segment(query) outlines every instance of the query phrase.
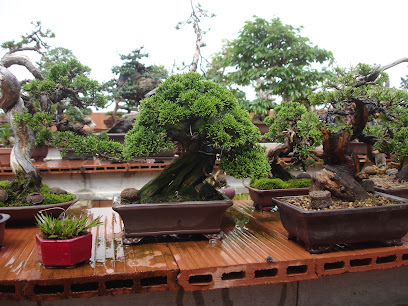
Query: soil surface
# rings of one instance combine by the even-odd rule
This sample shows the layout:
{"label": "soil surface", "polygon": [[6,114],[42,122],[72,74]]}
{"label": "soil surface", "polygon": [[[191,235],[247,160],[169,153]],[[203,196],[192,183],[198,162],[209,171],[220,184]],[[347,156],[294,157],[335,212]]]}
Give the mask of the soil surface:
{"label": "soil surface", "polygon": [[372,197],[365,200],[352,202],[342,201],[338,199],[332,198],[332,205],[327,208],[319,209],[315,209],[310,206],[310,200],[309,196],[305,196],[293,198],[286,199],[285,201],[289,203],[297,206],[305,210],[318,210],[341,209],[349,209],[363,207],[367,207],[382,206],[402,203],[402,202],[381,196],[373,195]]}
{"label": "soil surface", "polygon": [[371,178],[373,180],[376,187],[385,188],[383,189],[392,188],[408,188],[408,182],[399,180],[394,176],[396,175],[387,175],[383,174],[385,175],[378,175],[370,176],[370,180]]}

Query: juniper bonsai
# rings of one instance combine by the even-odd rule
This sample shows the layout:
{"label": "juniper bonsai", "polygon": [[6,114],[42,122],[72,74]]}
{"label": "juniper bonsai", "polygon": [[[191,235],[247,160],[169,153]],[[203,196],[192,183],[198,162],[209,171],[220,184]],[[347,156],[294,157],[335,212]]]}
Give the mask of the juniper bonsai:
{"label": "juniper bonsai", "polygon": [[325,165],[324,169],[317,173],[312,181],[311,190],[329,190],[333,196],[349,201],[368,199],[369,195],[360,183],[362,179],[367,178],[366,174],[361,172],[358,156],[349,149],[349,142],[356,139],[371,145],[378,141],[377,137],[365,134],[365,128],[370,119],[382,116],[389,117],[389,112],[397,106],[401,107],[406,105],[407,95],[388,87],[388,77],[383,71],[407,60],[402,59],[389,65],[381,67],[375,67],[365,64],[360,64],[355,68],[349,70],[337,69],[338,76],[335,82],[331,79],[326,85],[326,89],[308,97],[313,104],[327,105],[327,112],[323,113],[320,119],[322,123],[320,130],[323,135],[323,153],[322,158]]}
{"label": "juniper bonsai", "polygon": [[264,138],[280,144],[274,148],[269,150],[268,155],[268,160],[271,166],[271,172],[273,177],[287,180],[293,178],[285,166],[289,166],[283,161],[283,157],[287,157],[292,154],[290,165],[300,165],[304,171],[306,171],[307,161],[314,162],[306,158],[313,156],[310,150],[314,150],[317,146],[321,145],[322,135],[319,129],[321,125],[318,116],[314,113],[307,110],[304,106],[297,102],[292,102],[282,101],[279,105],[275,107],[271,116],[265,118],[265,122],[269,127],[269,131],[264,136]]}
{"label": "juniper bonsai", "polygon": [[[199,73],[189,72],[184,74],[172,75],[158,87],[155,94],[141,101],[140,112],[132,129],[125,135],[125,143],[121,149],[117,142],[114,147],[110,141],[99,142],[96,138],[92,139],[92,145],[85,145],[81,147],[85,150],[98,147],[100,151],[106,148],[106,156],[110,154],[122,159],[129,160],[144,156],[149,156],[176,147],[179,156],[157,176],[139,190],[140,202],[150,202],[166,200],[207,199],[215,193],[204,181],[212,172],[216,162],[219,161],[219,168],[238,178],[255,177],[267,175],[270,169],[265,156],[264,149],[258,143],[261,138],[259,130],[251,122],[249,114],[239,106],[233,94],[221,86],[211,81],[205,80]],[[79,136],[60,134],[59,145],[67,147],[79,147],[81,140]]]}

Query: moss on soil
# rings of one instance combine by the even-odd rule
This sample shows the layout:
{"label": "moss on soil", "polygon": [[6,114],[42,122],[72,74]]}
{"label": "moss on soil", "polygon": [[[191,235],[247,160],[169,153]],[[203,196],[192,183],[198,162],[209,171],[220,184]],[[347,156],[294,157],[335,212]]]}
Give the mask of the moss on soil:
{"label": "moss on soil", "polygon": [[250,187],[261,190],[282,189],[297,188],[301,188],[310,187],[310,179],[292,179],[285,181],[281,179],[277,178],[270,179],[268,178],[262,178],[258,179],[252,179],[250,182]]}
{"label": "moss on soil", "polygon": [[[8,200],[4,202],[0,202],[0,207],[17,207],[24,206],[45,205],[62,203],[74,200],[76,198],[75,194],[70,193],[57,195],[58,194],[50,194],[50,188],[47,184],[42,184],[40,191],[40,193],[44,196],[44,200],[42,204],[23,203],[17,200],[17,196],[16,192],[11,189],[11,182],[7,180],[3,180],[5,181],[0,181],[0,189],[7,191],[8,195]],[[25,197],[30,193],[35,192],[35,190],[29,188],[26,193]]]}

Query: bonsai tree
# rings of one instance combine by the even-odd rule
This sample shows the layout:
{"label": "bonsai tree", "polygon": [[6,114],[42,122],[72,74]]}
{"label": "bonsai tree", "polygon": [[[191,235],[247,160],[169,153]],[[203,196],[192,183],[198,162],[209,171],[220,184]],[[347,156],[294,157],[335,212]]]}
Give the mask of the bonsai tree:
{"label": "bonsai tree", "polygon": [[[68,54],[62,52],[64,56],[47,56],[48,45],[45,40],[55,36],[50,30],[43,31],[41,23],[37,21],[32,32],[21,37],[20,41],[9,41],[2,44],[2,48],[7,50],[0,62],[0,106],[4,111],[14,135],[15,143],[11,155],[11,167],[16,177],[10,188],[17,194],[17,198],[23,200],[28,191],[33,192],[39,192],[41,188],[41,176],[30,160],[31,155],[36,139],[34,131],[38,131],[39,127],[45,127],[55,124],[59,130],[73,130],[80,133],[85,134],[83,130],[69,123],[63,113],[68,104],[77,108],[84,108],[91,105],[102,107],[106,101],[104,95],[99,92],[100,88],[98,82],[91,80],[88,76],[90,69]],[[8,68],[14,65],[19,65],[25,67],[35,79],[24,85],[24,95],[22,95],[22,86],[14,74]],[[24,51],[32,51],[41,55],[44,64],[37,66],[27,57],[20,53]],[[43,131],[42,140],[47,134],[49,138],[49,131]]]}
{"label": "bonsai tree", "polygon": [[[311,153],[317,146],[321,145],[322,135],[319,129],[321,125],[318,116],[314,113],[306,109],[306,107],[297,102],[290,102],[282,101],[279,105],[275,107],[271,116],[265,118],[265,122],[269,127],[269,132],[264,135],[264,138],[280,144],[274,148],[269,150],[268,155],[268,160],[271,166],[271,173],[273,177],[285,180],[293,178],[291,174],[287,171],[285,163],[282,158],[287,157],[292,153],[291,165],[300,165],[305,172],[307,158],[315,156]],[[313,164],[313,159],[309,161]]]}
{"label": "bonsai tree", "polygon": [[[96,138],[84,140],[90,143],[82,143],[82,147],[94,153],[98,150],[128,160],[141,156],[147,156],[164,151],[170,148],[176,147],[180,156],[176,159],[157,176],[139,190],[138,201],[145,202],[166,201],[171,200],[180,201],[190,199],[209,199],[218,195],[213,187],[203,183],[213,170],[216,162],[219,161],[219,168],[238,178],[255,177],[267,175],[269,171],[269,166],[265,157],[264,149],[258,143],[261,137],[258,129],[252,124],[248,113],[239,106],[233,94],[221,86],[211,81],[204,80],[202,76],[194,72],[190,72],[183,74],[173,75],[163,82],[157,89],[155,94],[141,101],[140,112],[132,129],[125,135],[125,143],[121,149],[120,144],[107,141],[99,142]],[[75,148],[74,144],[80,144],[81,138],[70,133],[61,134],[58,142],[60,146],[71,147]]]}
{"label": "bonsai tree", "polygon": [[136,110],[140,102],[145,96],[147,94],[153,90],[160,84],[161,80],[166,78],[168,74],[167,70],[162,66],[153,65],[151,66],[147,66],[142,63],[142,59],[148,57],[149,55],[143,52],[143,47],[131,51],[133,52],[127,55],[119,55],[123,63],[121,66],[116,66],[111,69],[113,73],[118,76],[117,79],[113,79],[105,83],[104,86],[111,94],[115,104],[115,107],[111,114],[112,118],[115,124],[118,116],[117,112],[121,109],[129,113],[133,110]]}
{"label": "bonsai tree", "polygon": [[320,129],[323,136],[323,151],[322,158],[325,165],[324,169],[317,173],[313,179],[311,187],[311,191],[328,190],[335,197],[348,201],[368,199],[369,195],[362,185],[362,179],[367,178],[366,174],[360,172],[360,166],[358,158],[349,148],[350,141],[357,139],[368,144],[372,145],[379,139],[374,136],[365,134],[364,131],[370,118],[377,118],[381,116],[388,116],[388,111],[398,105],[405,106],[407,96],[396,90],[385,86],[388,82],[388,77],[383,71],[408,59],[404,59],[382,67],[374,67],[364,64],[359,64],[355,69],[347,70],[337,69],[338,76],[335,82],[329,80],[324,90],[309,97],[312,104],[327,105],[327,111],[320,118],[322,122]]}

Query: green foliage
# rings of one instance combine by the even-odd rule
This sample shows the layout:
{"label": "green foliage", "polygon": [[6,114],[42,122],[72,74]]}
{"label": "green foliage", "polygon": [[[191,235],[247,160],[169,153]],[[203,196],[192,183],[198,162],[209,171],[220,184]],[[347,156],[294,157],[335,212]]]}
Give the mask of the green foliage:
{"label": "green foliage", "polygon": [[1,46],[4,49],[8,49],[9,52],[14,52],[21,51],[25,47],[31,46],[30,47],[33,51],[42,47],[46,49],[49,48],[48,44],[43,39],[52,38],[56,37],[54,33],[48,29],[43,32],[42,26],[40,21],[35,22],[31,22],[34,28],[32,32],[28,34],[21,36],[21,40],[17,41],[13,40],[2,43]]}
{"label": "green foliage", "polygon": [[354,114],[356,106],[353,102],[356,99],[363,100],[368,110],[369,118],[368,124],[364,127],[364,134],[376,136],[378,140],[375,144],[374,148],[386,153],[395,153],[401,157],[408,156],[408,144],[406,136],[408,136],[406,129],[408,125],[408,95],[407,91],[388,87],[388,75],[375,67],[365,64],[360,63],[356,67],[348,69],[336,68],[336,78],[329,79],[324,85],[324,89],[320,92],[309,96],[310,104],[319,105],[323,105],[329,110],[323,124],[328,130],[336,132],[342,130],[347,130],[352,136],[351,141],[361,135],[353,135],[354,132],[352,126],[348,125],[345,119],[348,114]]}
{"label": "green foliage", "polygon": [[321,123],[316,114],[308,110],[298,102],[289,102],[283,101],[275,107],[271,116],[265,118],[265,122],[269,127],[269,131],[263,136],[267,139],[273,142],[284,143],[289,143],[292,147],[291,151],[298,159],[305,160],[310,156],[314,156],[308,151],[314,149],[321,144],[323,136],[320,131]]}
{"label": "green foliage", "polygon": [[60,218],[55,218],[46,214],[39,214],[35,216],[37,226],[41,232],[43,238],[48,239],[68,239],[72,238],[77,237],[86,233],[90,228],[104,224],[100,220],[100,216],[95,219],[89,220],[89,216],[66,218],[58,219]]}
{"label": "green foliage", "polygon": [[[142,63],[144,58],[148,58],[149,55],[143,51],[143,46],[126,55],[119,55],[123,63],[121,66],[113,66],[112,71],[119,78],[110,80],[104,84],[105,90],[111,94],[111,98],[118,103],[120,109],[126,110],[128,112],[136,110],[140,102],[144,97],[146,93],[150,91],[159,84],[161,80],[167,78],[169,72],[162,66],[157,65],[147,66]],[[145,84],[140,84],[142,79]]]}
{"label": "green foliage", "polygon": [[407,90],[408,90],[408,74],[407,77],[403,78],[401,78],[401,88]]}
{"label": "green foliage", "polygon": [[35,146],[40,147],[46,145],[51,145],[53,140],[53,133],[49,127],[50,127],[53,121],[53,117],[50,113],[42,112],[37,112],[32,114],[26,111],[24,112],[15,114],[13,120],[19,125],[25,124],[29,126],[30,130],[34,131],[35,135]]}
{"label": "green foliage", "polygon": [[0,142],[1,146],[7,147],[11,147],[14,143],[13,138],[13,132],[11,129],[9,124],[7,123],[5,123],[0,129]]}
{"label": "green foliage", "polygon": [[313,68],[318,64],[324,64],[333,59],[331,52],[312,45],[308,38],[299,35],[301,28],[295,28],[290,25],[283,24],[279,18],[275,18],[270,21],[255,16],[254,20],[246,22],[237,39],[227,42],[220,53],[213,58],[210,74],[216,79],[228,84],[234,84],[246,86],[252,84],[257,92],[262,91],[269,91],[273,94],[280,96],[285,100],[306,101],[306,97],[313,92],[314,88],[330,75],[325,66],[320,70]]}
{"label": "green foliage", "polygon": [[283,181],[282,179],[276,178],[260,178],[258,179],[251,179],[250,183],[250,187],[261,190],[283,189],[294,188],[303,188],[310,187],[310,179],[291,179],[287,181]]}
{"label": "green foliage", "polygon": [[123,145],[115,141],[109,139],[108,135],[105,133],[95,134],[91,133],[86,137],[67,131],[69,132],[61,132],[57,133],[54,137],[54,146],[62,149],[61,153],[64,155],[67,149],[72,149],[76,155],[81,155],[90,154],[96,156],[123,160],[122,152],[123,150]]}
{"label": "green foliage", "polygon": [[263,150],[258,143],[260,139],[259,130],[251,123],[248,113],[239,106],[233,94],[214,82],[205,80],[197,73],[190,72],[171,76],[157,88],[156,94],[142,101],[139,114],[132,130],[127,133],[125,140],[124,157],[128,159],[140,156],[146,156],[166,150],[177,145],[181,152],[192,151],[201,151],[210,154],[219,154],[220,166],[230,174],[239,177],[257,176],[268,172],[268,167]]}

